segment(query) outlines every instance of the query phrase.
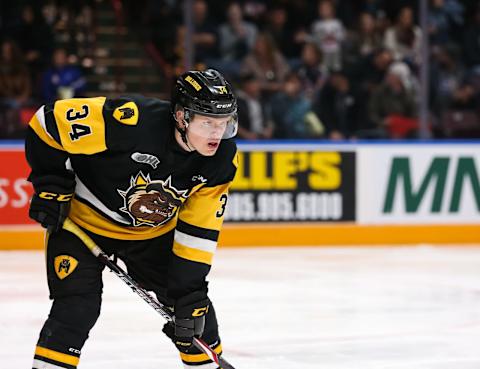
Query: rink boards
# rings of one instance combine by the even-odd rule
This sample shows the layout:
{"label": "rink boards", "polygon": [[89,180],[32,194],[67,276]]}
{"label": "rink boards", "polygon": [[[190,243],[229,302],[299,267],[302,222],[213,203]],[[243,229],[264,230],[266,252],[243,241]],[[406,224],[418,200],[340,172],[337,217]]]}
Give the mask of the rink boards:
{"label": "rink boards", "polygon": [[[294,141],[270,142],[266,144],[240,143],[239,167],[227,204],[225,225],[219,243],[226,246],[277,245],[413,244],[424,243],[480,243],[480,147],[478,141],[449,142],[374,142],[339,143]],[[22,143],[0,145],[0,249],[41,248],[43,244],[43,231],[28,219],[28,203],[32,189],[25,179],[28,174]]]}

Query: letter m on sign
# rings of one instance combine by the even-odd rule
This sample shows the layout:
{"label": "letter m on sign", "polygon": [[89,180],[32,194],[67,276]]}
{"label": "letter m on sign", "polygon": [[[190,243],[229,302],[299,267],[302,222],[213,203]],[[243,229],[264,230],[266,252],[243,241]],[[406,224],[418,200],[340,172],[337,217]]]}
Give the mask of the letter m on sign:
{"label": "letter m on sign", "polygon": [[427,191],[430,186],[435,186],[431,210],[432,213],[437,213],[441,210],[450,159],[448,158],[435,158],[432,162],[420,185],[419,189],[415,192],[413,188],[411,176],[410,159],[406,157],[398,157],[393,159],[386,194],[383,210],[384,213],[392,213],[394,202],[397,191],[403,189],[406,213],[413,213],[417,211]]}

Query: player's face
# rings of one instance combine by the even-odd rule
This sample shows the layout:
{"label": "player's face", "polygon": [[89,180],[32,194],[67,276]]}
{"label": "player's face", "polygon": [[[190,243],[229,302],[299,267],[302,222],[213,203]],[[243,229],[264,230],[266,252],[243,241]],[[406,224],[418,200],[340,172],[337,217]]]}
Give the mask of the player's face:
{"label": "player's face", "polygon": [[215,154],[219,146],[228,124],[231,118],[229,117],[225,117],[217,118],[195,114],[193,119],[190,122],[187,129],[187,135],[190,142],[195,149],[202,155],[207,156],[211,156]]}

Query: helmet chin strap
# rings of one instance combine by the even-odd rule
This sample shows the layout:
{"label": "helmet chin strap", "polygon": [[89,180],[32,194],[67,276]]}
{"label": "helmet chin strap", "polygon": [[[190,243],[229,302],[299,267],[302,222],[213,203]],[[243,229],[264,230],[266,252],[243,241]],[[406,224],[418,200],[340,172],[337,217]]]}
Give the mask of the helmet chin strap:
{"label": "helmet chin strap", "polygon": [[177,126],[177,130],[178,130],[181,136],[182,140],[190,151],[191,152],[196,151],[196,150],[193,145],[191,145],[190,141],[188,138],[188,134],[187,130],[189,123],[184,119],[183,118],[184,127],[186,128],[181,129],[181,128]]}

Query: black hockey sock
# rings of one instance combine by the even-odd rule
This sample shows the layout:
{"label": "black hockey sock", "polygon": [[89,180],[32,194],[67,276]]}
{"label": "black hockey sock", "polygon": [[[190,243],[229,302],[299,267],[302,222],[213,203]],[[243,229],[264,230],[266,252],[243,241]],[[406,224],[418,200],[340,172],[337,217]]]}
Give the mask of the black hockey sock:
{"label": "black hockey sock", "polygon": [[95,323],[99,315],[100,309],[100,295],[83,295],[56,299],[53,304],[49,317],[41,330],[35,353],[33,369],[73,369],[77,367],[82,348],[88,336],[90,330]]}

